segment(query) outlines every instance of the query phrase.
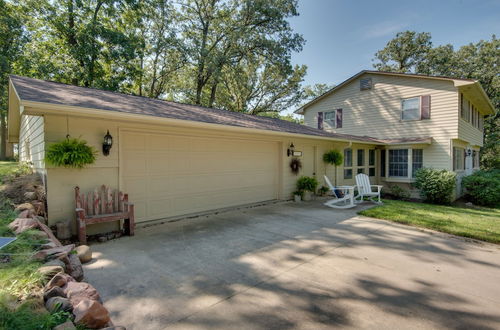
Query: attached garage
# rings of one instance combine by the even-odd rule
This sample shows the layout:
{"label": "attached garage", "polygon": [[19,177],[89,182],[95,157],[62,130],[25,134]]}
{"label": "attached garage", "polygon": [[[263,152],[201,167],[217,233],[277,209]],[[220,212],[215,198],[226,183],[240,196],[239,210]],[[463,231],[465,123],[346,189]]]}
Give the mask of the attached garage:
{"label": "attached garage", "polygon": [[278,199],[279,143],[254,140],[238,140],[198,136],[184,136],[134,131],[121,131],[120,135],[121,147],[120,155],[121,183],[122,190],[128,192],[135,205],[137,222],[159,219],[256,202]]}
{"label": "attached garage", "polygon": [[[82,192],[93,191],[97,186],[105,185],[129,194],[129,200],[134,203],[136,223],[191,215],[213,210],[279,199],[289,199],[296,188],[297,178],[302,175],[314,176],[321,181],[324,173],[333,175],[333,167],[325,167],[321,157],[325,151],[334,148],[341,150],[355,142],[371,145],[381,143],[371,138],[349,136],[333,133],[278,119],[116,93],[15,76],[11,76],[9,86],[9,140],[19,142],[21,161],[31,161],[35,170],[44,176],[47,193],[47,211],[50,226],[60,221],[71,221],[76,232],[74,189],[78,185]],[[65,139],[67,135],[84,139],[98,151],[96,162],[82,169],[48,166],[44,161],[45,147]],[[293,144],[303,167],[297,175],[290,170],[290,151]],[[121,227],[119,221],[90,227],[88,234],[116,230]],[[110,154],[101,152],[104,137],[108,132],[114,138]],[[22,125],[27,122],[38,125]]]}

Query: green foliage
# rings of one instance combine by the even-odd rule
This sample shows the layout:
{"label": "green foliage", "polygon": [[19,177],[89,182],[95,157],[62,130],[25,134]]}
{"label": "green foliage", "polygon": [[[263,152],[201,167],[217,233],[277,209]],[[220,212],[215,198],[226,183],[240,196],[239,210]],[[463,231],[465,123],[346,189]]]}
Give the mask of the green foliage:
{"label": "green foliage", "polygon": [[330,190],[329,188],[325,186],[322,186],[318,189],[318,193],[322,196],[326,195]]}
{"label": "green foliage", "polygon": [[75,138],[68,138],[60,142],[52,144],[47,148],[46,155],[46,161],[50,164],[57,167],[80,168],[94,163],[96,159],[97,151],[83,140]]}
{"label": "green foliage", "polygon": [[494,243],[500,243],[500,209],[482,208],[467,208],[452,206],[446,206],[420,203],[391,200],[384,200],[384,205],[375,207],[362,211],[358,213],[366,216],[389,220],[397,222],[431,229],[452,234],[481,240]]}
{"label": "green foliage", "polygon": [[410,197],[410,192],[407,190],[397,185],[392,185],[389,187],[390,193],[393,197],[403,200],[408,200]]}
{"label": "green foliage", "polygon": [[475,204],[480,205],[498,207],[500,206],[500,170],[492,170],[486,171],[480,170],[482,171],[477,171],[471,175],[467,176],[462,179],[462,186],[466,194],[466,198]]}
{"label": "green foliage", "polygon": [[420,191],[420,195],[426,201],[435,204],[450,204],[456,184],[456,173],[450,171],[427,168],[421,168],[416,173],[416,180],[415,185]]}
{"label": "green foliage", "polygon": [[343,160],[343,154],[337,150],[330,150],[323,155],[323,161],[328,164],[338,166],[342,164]]}
{"label": "green foliage", "polygon": [[430,33],[419,33],[412,31],[405,31],[397,33],[394,39],[390,40],[384,48],[375,54],[375,59],[379,61],[373,66],[380,71],[411,72],[425,57],[432,45]]}
{"label": "green foliage", "polygon": [[297,181],[297,185],[296,183],[297,190],[302,191],[306,191],[315,192],[316,189],[319,184],[316,178],[312,177],[302,176]]}

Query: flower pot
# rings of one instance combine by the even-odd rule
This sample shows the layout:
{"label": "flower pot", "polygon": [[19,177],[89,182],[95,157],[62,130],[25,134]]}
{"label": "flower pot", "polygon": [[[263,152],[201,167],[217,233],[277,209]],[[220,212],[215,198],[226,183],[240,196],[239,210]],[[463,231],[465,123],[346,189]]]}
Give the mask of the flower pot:
{"label": "flower pot", "polygon": [[294,201],[296,202],[300,202],[301,200],[301,195],[294,195]]}
{"label": "flower pot", "polygon": [[304,201],[310,201],[312,198],[312,192],[308,191],[304,191],[303,198]]}

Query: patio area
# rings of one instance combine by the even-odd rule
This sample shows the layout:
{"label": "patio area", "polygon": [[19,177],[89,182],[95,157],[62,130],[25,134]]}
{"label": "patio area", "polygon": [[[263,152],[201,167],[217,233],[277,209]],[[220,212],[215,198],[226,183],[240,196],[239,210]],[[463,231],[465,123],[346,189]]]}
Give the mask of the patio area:
{"label": "patio area", "polygon": [[355,212],[372,205],[368,204],[347,210],[335,210],[323,206],[320,200],[297,204],[289,202],[236,210],[139,229],[134,237],[128,237],[92,246],[95,260],[85,266],[86,279],[97,288],[115,323],[133,329],[318,329],[335,327],[350,328],[460,328],[493,329],[500,327],[500,246],[468,241],[445,234],[422,230],[385,221],[359,216]]}

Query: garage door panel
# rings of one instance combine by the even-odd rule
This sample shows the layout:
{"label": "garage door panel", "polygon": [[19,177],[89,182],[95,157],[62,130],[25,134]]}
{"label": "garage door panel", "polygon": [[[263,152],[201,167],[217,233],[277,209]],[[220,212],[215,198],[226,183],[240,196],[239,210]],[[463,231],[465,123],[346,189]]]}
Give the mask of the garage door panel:
{"label": "garage door panel", "polygon": [[138,222],[169,217],[273,199],[277,198],[278,148],[276,142],[230,140],[219,138],[188,137],[146,133],[124,132],[121,140],[123,144],[121,149],[122,169],[121,173],[123,190],[129,193],[130,199],[136,206],[136,218]]}

